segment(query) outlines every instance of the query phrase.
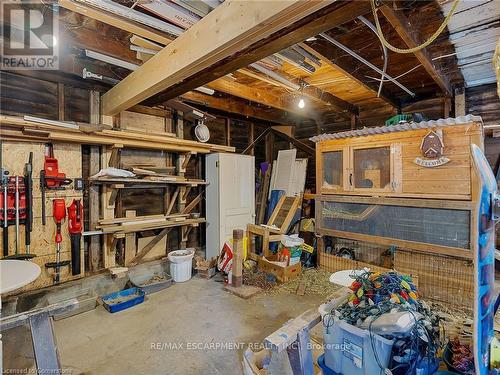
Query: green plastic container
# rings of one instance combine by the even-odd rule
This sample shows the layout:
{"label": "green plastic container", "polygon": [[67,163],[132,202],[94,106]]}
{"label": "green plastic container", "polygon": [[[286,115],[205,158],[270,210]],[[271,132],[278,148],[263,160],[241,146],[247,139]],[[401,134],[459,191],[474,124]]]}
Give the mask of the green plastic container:
{"label": "green plastic container", "polygon": [[400,114],[393,116],[384,122],[386,126],[395,125],[399,124],[401,122],[408,122],[413,120],[413,116],[410,114]]}

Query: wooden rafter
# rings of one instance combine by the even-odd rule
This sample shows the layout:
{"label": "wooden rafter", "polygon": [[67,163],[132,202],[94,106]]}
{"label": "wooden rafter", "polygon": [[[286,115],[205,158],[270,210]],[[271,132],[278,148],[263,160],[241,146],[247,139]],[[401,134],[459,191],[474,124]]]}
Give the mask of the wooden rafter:
{"label": "wooden rafter", "polygon": [[[421,41],[415,36],[415,32],[413,31],[409,21],[403,13],[388,6],[385,5],[379,8],[383,14],[396,31],[401,38],[410,49],[420,45]],[[450,82],[447,76],[438,70],[432,61],[431,56],[425,48],[414,53],[414,54],[424,68],[444,93],[447,97],[453,97],[453,92]]]}
{"label": "wooden rafter", "polygon": [[194,105],[199,105],[221,111],[240,115],[265,121],[279,124],[294,125],[298,124],[297,118],[292,117],[286,112],[281,110],[275,109],[268,111],[249,105],[242,100],[228,97],[220,98],[208,95],[194,91],[190,91],[182,95],[180,98],[185,101],[189,102]]}
{"label": "wooden rafter", "polygon": [[[300,80],[307,84],[300,92],[300,94],[319,102],[333,107],[341,112],[345,112],[350,114],[354,114],[358,113],[358,109],[350,103],[336,96],[313,85],[309,84],[307,78],[301,79]],[[275,86],[281,87],[289,90],[290,88],[285,84],[266,76],[254,72],[248,69],[240,69],[239,72],[251,77],[257,79]],[[299,80],[297,77],[288,75],[284,77],[289,79],[293,82]],[[281,71],[280,74],[285,75]]]}
{"label": "wooden rafter", "polygon": [[[314,48],[306,43],[300,43],[299,45],[307,51],[317,56],[324,63],[329,65],[329,66],[345,75],[348,78],[371,92],[377,96],[377,91],[359,79],[350,72],[355,69],[347,69],[347,67],[339,65],[337,62],[334,62]],[[380,98],[389,104],[396,108],[399,107],[399,103],[395,99],[388,96],[382,93]]]}
{"label": "wooden rafter", "polygon": [[59,0],[58,5],[74,12],[99,21],[140,36],[165,45],[169,44],[172,40],[171,36],[147,26],[126,19],[101,10],[99,10],[88,5],[81,1],[71,0]]}
{"label": "wooden rafter", "polygon": [[289,100],[279,95],[274,94],[268,90],[247,86],[227,78],[221,78],[206,85],[207,87],[232,95],[272,107],[292,112],[302,117],[309,118],[315,118],[315,114],[310,110],[306,112],[301,110]]}

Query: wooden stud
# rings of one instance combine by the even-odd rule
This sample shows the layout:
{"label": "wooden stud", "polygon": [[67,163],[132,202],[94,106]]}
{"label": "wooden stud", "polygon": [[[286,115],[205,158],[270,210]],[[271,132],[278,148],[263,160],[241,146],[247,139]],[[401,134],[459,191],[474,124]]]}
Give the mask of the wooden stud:
{"label": "wooden stud", "polygon": [[231,119],[229,118],[225,118],[225,124],[226,140],[226,144],[227,146],[231,146]]}
{"label": "wooden stud", "polygon": [[465,89],[461,88],[457,88],[456,90],[455,88],[455,117],[465,116],[466,114]]}
{"label": "wooden stud", "polygon": [[[99,199],[100,189],[98,185],[93,185],[91,184],[88,189],[88,196],[89,230],[95,230],[99,217]],[[99,269],[101,246],[99,236],[90,236],[89,250],[90,266],[90,271],[95,272]],[[90,91],[90,123],[100,123],[100,93],[96,91]],[[99,146],[90,146],[89,172],[89,176],[95,175],[100,169],[100,153]]]}
{"label": "wooden stud", "polygon": [[61,122],[65,120],[65,99],[64,88],[64,84],[60,83],[57,84],[58,100],[58,118]]}
{"label": "wooden stud", "polygon": [[[125,236],[125,247],[124,262],[124,266],[128,266],[133,258],[135,257],[136,251],[137,250],[136,245],[136,234],[134,233],[127,233]],[[127,210],[126,212],[125,210],[125,215],[127,218],[131,218],[136,217],[136,211],[131,210]]]}

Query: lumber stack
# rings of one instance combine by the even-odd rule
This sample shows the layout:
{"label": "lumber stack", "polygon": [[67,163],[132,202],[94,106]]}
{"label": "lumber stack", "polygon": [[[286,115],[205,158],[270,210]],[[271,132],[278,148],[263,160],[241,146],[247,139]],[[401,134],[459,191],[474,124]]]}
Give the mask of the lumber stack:
{"label": "lumber stack", "polygon": [[188,214],[181,214],[163,215],[150,215],[133,217],[129,217],[106,219],[99,220],[98,224],[96,228],[107,234],[114,233],[129,233],[148,230],[178,226],[180,225],[185,226],[197,226],[201,223],[205,222],[204,218],[191,219]]}
{"label": "lumber stack", "polygon": [[44,119],[37,119],[13,116],[0,115],[0,134],[3,139],[46,142],[60,142],[101,145],[122,145],[123,147],[162,150],[173,152],[190,152],[199,153],[222,152],[234,152],[235,148],[231,147],[193,141],[169,136],[159,135],[141,134],[134,132],[108,129],[107,125],[56,121]]}

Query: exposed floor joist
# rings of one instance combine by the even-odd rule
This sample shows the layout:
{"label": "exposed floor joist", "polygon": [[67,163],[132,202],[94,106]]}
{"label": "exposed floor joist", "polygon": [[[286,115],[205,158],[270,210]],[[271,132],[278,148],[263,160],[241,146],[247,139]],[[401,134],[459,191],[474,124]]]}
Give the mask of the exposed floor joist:
{"label": "exposed floor joist", "polygon": [[[157,95],[155,102],[164,101],[207,83],[311,36],[352,19],[360,14],[364,14],[370,10],[368,2],[339,2],[329,7],[330,2],[310,2],[291,1],[287,2],[232,2],[224,3],[192,27],[126,79],[103,97],[103,110],[107,113],[116,113],[125,108],[168,88],[163,95]],[[165,67],[159,75],[156,68],[157,64],[169,60],[169,65],[159,64]],[[314,10],[322,8],[321,12],[313,14]],[[267,22],[273,19],[272,23],[262,27]],[[204,46],[195,52],[196,46]],[[209,51],[205,46],[212,46]]]}
{"label": "exposed floor joist", "polygon": [[221,78],[205,85],[206,87],[251,101],[297,114],[298,115],[305,118],[317,118],[317,114],[315,114],[313,110],[304,111],[298,108],[295,104],[281,96],[275,94],[270,91],[244,85],[227,78]]}
{"label": "exposed floor joist", "polygon": [[[299,81],[302,86],[302,88],[296,89],[298,96],[303,96],[323,104],[333,107],[332,109],[350,114],[358,114],[358,108],[350,103],[322,89],[311,84],[307,78],[299,78],[293,75],[280,71],[279,73],[285,80],[289,80],[290,82]],[[247,69],[241,69],[237,71],[253,78],[290,90],[289,86],[273,80],[266,76],[255,74]]]}
{"label": "exposed floor joist", "polygon": [[[314,54],[321,59],[321,61],[329,65],[336,70],[342,73],[351,80],[373,93],[376,96],[378,91],[363,82],[351,73],[349,73],[355,69],[348,69],[345,67],[340,65],[336,62],[333,61],[326,56],[321,53],[316,49],[312,47],[306,43],[300,43],[300,46],[309,52]],[[382,94],[380,98],[397,109],[399,107],[399,103],[393,98],[391,98]]]}
{"label": "exposed floor joist", "polygon": [[192,104],[214,109],[224,112],[235,114],[250,118],[253,118],[267,122],[289,125],[296,125],[300,123],[298,119],[290,116],[287,111],[273,110],[268,110],[251,105],[245,104],[243,100],[227,98],[219,98],[194,91],[190,91],[182,95],[180,98]]}
{"label": "exposed floor joist", "polygon": [[172,37],[167,34],[149,27],[127,19],[92,7],[81,1],[67,0],[59,0],[58,5],[71,11],[99,21],[148,39],[161,44],[166,45],[172,41]]}
{"label": "exposed floor joist", "polygon": [[[410,22],[406,16],[400,11],[394,9],[385,5],[380,7],[381,12],[393,27],[401,38],[409,48],[413,48],[421,44],[421,41],[416,37],[414,32],[411,27]],[[434,64],[431,57],[425,48],[418,51],[414,52],[415,57],[417,58],[424,68],[441,89],[446,96],[451,97],[453,96],[453,92],[452,87],[448,78],[444,73],[439,71]]]}

